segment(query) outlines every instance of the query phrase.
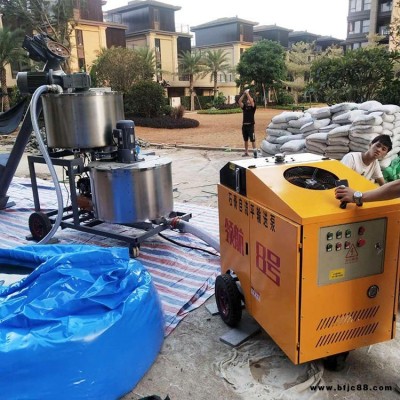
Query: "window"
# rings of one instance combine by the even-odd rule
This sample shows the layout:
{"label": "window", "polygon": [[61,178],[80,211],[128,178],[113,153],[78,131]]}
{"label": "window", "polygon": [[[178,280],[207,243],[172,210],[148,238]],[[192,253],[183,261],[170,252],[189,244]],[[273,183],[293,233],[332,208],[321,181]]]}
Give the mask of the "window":
{"label": "window", "polygon": [[387,1],[380,4],[380,11],[383,12],[391,12],[392,8],[392,1]]}
{"label": "window", "polygon": [[120,24],[122,23],[122,15],[118,13],[119,14],[113,14],[112,18],[112,22]]}
{"label": "window", "polygon": [[156,38],[155,41],[155,52],[156,72],[156,78],[157,82],[161,82],[162,80],[162,75],[161,71],[162,67],[161,60],[161,43],[160,39]]}
{"label": "window", "polygon": [[369,33],[370,24],[370,20],[366,19],[368,20],[362,20],[349,22],[348,29],[348,33],[350,34]]}
{"label": "window", "polygon": [[78,29],[75,30],[76,34],[76,45],[79,46],[83,46],[83,35],[82,30]]}
{"label": "window", "polygon": [[154,14],[153,12],[154,18],[154,29],[156,30],[160,30],[160,12],[158,8],[154,8]]}
{"label": "window", "polygon": [[357,12],[361,11],[362,9],[362,0],[351,0],[350,3],[350,13]]}
{"label": "window", "polygon": [[371,8],[371,0],[364,0],[364,3],[363,10],[370,10]]}
{"label": "window", "polygon": [[387,36],[391,33],[390,32],[389,26],[380,26],[378,29],[378,31],[379,35],[386,36]]}

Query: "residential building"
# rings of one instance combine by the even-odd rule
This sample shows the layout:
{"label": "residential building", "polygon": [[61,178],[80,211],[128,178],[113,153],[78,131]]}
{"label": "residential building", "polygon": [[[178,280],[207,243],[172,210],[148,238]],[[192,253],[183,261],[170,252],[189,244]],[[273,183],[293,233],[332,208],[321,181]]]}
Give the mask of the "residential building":
{"label": "residential building", "polygon": [[[218,88],[225,96],[230,98],[230,102],[233,102],[234,96],[240,91],[236,86],[235,79],[236,77],[233,71],[240,59],[242,53],[253,45],[254,39],[253,27],[259,23],[238,18],[237,16],[230,18],[222,18],[203,24],[191,27],[191,31],[195,32],[196,46],[192,49],[202,52],[208,50],[214,50],[221,49],[226,53],[232,70],[225,74],[221,73],[218,77]],[[210,75],[201,79],[196,79],[196,93],[199,95],[213,95],[213,84],[210,80]]]}
{"label": "residential building", "polygon": [[98,54],[99,50],[103,48],[118,47],[125,47],[125,26],[117,23],[107,23],[103,22],[103,18],[102,5],[106,3],[102,0],[85,0],[85,2],[76,2],[80,6],[74,9],[74,18],[71,24],[74,28],[71,38],[71,51],[70,64],[71,72],[85,71],[89,71]]}
{"label": "residential building", "polygon": [[398,15],[398,0],[349,0],[348,25],[346,43],[346,50],[355,49],[366,46],[371,39],[371,35],[377,35],[385,37],[380,42],[384,44],[390,44],[391,39],[389,34],[390,24],[393,19]]}
{"label": "residential building", "polygon": [[262,40],[262,39],[275,41],[280,43],[285,49],[289,48],[289,34],[294,30],[285,28],[275,25],[261,25],[259,26],[255,26],[253,30],[254,34],[254,41]]}
{"label": "residential building", "polygon": [[106,21],[126,25],[126,46],[130,48],[147,47],[154,51],[156,59],[156,80],[167,84],[168,97],[177,97],[188,94],[189,83],[186,77],[180,76],[178,72],[178,57],[181,52],[191,50],[191,35],[187,33],[176,32],[175,25],[175,11],[182,9],[180,7],[152,0],[137,1],[131,1],[125,6],[110,10],[105,13]]}

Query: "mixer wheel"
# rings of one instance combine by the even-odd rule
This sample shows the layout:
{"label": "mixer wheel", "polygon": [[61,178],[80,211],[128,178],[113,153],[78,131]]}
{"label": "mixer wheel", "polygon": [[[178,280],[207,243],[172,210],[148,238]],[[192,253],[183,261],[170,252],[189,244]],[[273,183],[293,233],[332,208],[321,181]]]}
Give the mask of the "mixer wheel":
{"label": "mixer wheel", "polygon": [[350,352],[344,352],[335,355],[329,356],[323,359],[323,362],[324,366],[327,370],[334,371],[340,371],[344,369],[345,367],[347,357],[349,353]]}
{"label": "mixer wheel", "polygon": [[30,231],[34,240],[39,241],[43,239],[50,231],[52,227],[52,224],[49,218],[45,213],[41,212],[35,212],[30,215],[28,223]]}
{"label": "mixer wheel", "polygon": [[223,321],[228,325],[232,327],[236,326],[240,321],[242,314],[241,294],[238,289],[235,281],[230,274],[223,274],[216,277],[215,290],[215,296],[218,309],[220,315]]}
{"label": "mixer wheel", "polygon": [[129,254],[131,258],[137,258],[139,256],[139,252],[140,252],[139,246],[135,246],[131,245],[129,247]]}

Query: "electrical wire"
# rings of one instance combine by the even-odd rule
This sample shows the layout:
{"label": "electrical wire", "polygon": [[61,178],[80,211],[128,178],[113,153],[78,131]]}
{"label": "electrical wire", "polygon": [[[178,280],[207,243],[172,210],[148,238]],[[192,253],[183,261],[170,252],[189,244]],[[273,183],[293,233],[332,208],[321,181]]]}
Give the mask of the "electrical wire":
{"label": "electrical wire", "polygon": [[158,233],[159,236],[170,242],[179,246],[195,250],[198,250],[209,254],[215,256],[220,256],[220,254],[215,252],[210,251],[206,249],[193,246],[186,245],[178,241],[176,241],[161,233]]}

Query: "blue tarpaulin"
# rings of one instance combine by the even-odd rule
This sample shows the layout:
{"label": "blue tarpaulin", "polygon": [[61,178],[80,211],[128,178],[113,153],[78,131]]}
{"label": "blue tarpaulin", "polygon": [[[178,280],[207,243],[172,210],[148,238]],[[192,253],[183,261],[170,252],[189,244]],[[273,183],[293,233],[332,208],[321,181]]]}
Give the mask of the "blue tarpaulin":
{"label": "blue tarpaulin", "polygon": [[132,389],[154,362],[162,346],[164,334],[164,321],[160,302],[150,275],[138,261],[129,258],[128,249],[78,245],[38,245],[18,247],[14,249],[0,249],[0,269],[12,266],[29,268],[33,271],[24,278],[8,286],[0,286],[0,398],[9,400],[18,399],[69,399],[116,399]]}

